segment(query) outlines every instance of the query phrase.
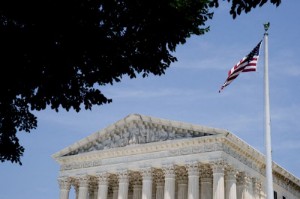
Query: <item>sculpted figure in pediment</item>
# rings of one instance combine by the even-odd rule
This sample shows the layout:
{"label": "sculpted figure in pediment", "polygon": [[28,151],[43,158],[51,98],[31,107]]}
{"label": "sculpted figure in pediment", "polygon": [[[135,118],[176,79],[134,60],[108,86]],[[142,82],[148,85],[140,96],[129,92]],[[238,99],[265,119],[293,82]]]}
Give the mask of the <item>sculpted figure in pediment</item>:
{"label": "sculpted figure in pediment", "polygon": [[159,141],[163,141],[167,140],[169,136],[168,131],[167,133],[164,129],[160,129],[159,134]]}
{"label": "sculpted figure in pediment", "polygon": [[104,145],[103,145],[102,141],[97,141],[95,145],[96,150],[100,150],[104,149]]}
{"label": "sculpted figure in pediment", "polygon": [[106,137],[103,141],[104,150],[105,149],[111,148],[112,139],[110,135],[106,136]]}
{"label": "sculpted figure in pediment", "polygon": [[157,135],[156,131],[151,131],[150,129],[146,129],[148,133],[149,136],[148,141],[149,142],[153,142],[157,141]]}
{"label": "sculpted figure in pediment", "polygon": [[138,144],[139,142],[139,129],[136,127],[132,127],[134,128],[130,129],[130,132],[129,131],[127,132],[131,134],[130,135],[130,137],[128,143],[131,144]]}
{"label": "sculpted figure in pediment", "polygon": [[128,131],[123,131],[122,135],[121,136],[121,141],[123,146],[125,146],[129,144],[130,132]]}
{"label": "sculpted figure in pediment", "polygon": [[175,139],[176,135],[175,137],[175,131],[170,128],[167,129],[168,135],[168,139],[171,140]]}

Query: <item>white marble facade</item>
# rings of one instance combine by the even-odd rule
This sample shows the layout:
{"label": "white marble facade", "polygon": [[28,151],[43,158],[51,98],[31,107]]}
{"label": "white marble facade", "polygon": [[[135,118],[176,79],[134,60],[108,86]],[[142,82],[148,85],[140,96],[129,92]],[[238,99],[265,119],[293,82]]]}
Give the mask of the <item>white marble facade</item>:
{"label": "white marble facade", "polygon": [[[60,192],[59,199],[69,199],[71,187],[75,190],[75,199],[265,199],[265,156],[231,133],[225,130],[156,118],[136,114],[132,114],[108,127],[87,137],[56,153],[52,156],[60,165],[58,181]],[[273,163],[274,190],[277,194],[277,199],[300,199],[300,180],[278,165]]]}

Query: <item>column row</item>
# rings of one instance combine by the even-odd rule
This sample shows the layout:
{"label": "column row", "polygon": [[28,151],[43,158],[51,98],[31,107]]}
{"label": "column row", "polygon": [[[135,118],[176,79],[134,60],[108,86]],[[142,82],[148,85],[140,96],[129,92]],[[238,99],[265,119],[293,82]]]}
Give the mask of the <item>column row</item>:
{"label": "column row", "polygon": [[111,174],[106,172],[92,176],[80,176],[64,178],[59,178],[60,192],[60,199],[69,199],[69,192],[72,185],[76,191],[76,199],[164,199],[259,199],[261,190],[260,182],[256,179],[251,178],[244,173],[237,171],[230,167],[225,167],[223,163],[216,163],[205,167],[201,166],[197,163],[192,163],[184,166],[183,169],[178,169],[179,166],[171,165],[161,168],[161,172],[156,171],[159,169],[147,168],[139,170],[134,178],[131,172],[126,170],[115,173],[113,179]]}

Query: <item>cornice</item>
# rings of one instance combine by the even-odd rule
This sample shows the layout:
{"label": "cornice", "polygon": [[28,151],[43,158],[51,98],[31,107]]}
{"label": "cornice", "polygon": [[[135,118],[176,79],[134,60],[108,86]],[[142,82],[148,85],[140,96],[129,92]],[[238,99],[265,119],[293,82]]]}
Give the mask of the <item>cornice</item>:
{"label": "cornice", "polygon": [[[165,151],[169,151],[171,153],[175,153],[174,149],[175,150],[181,149],[183,150],[188,147],[199,146],[211,143],[218,143],[223,136],[224,135],[220,135],[212,137],[205,137],[193,138],[181,140],[170,140],[159,142],[149,143],[138,145],[130,145],[125,147],[115,148],[105,150],[97,151],[93,151],[85,153],[69,156],[63,156],[55,159],[61,164],[88,161],[103,159],[115,158],[120,157],[145,154]],[[215,149],[212,148],[210,151]]]}
{"label": "cornice", "polygon": [[[258,170],[256,169],[260,169],[260,171],[261,175],[265,176],[265,156],[260,152],[251,146],[241,139],[230,133],[228,133],[226,137],[227,137],[227,141],[225,141],[225,146],[230,146],[236,152],[234,153],[238,153],[241,155],[246,159],[242,160],[239,161],[244,161],[249,162],[248,164],[250,166],[252,162],[252,168]],[[295,176],[283,168],[273,161],[272,167],[273,171],[273,175],[276,176],[285,181],[287,180],[293,183],[300,188],[300,180]],[[232,154],[233,153],[225,149],[225,152],[229,153],[231,156]]]}

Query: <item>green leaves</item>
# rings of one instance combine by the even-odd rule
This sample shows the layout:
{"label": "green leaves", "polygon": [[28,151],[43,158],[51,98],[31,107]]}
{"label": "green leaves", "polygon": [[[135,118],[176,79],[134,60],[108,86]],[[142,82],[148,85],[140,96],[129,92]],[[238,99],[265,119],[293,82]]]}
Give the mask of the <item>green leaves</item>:
{"label": "green leaves", "polygon": [[[88,0],[43,0],[0,0],[0,52],[0,93],[0,160],[21,163],[20,158],[23,154],[24,148],[20,146],[16,135],[17,131],[29,131],[37,127],[37,119],[30,111],[36,110],[40,111],[49,107],[57,111],[61,108],[68,110],[73,109],[79,112],[81,108],[90,109],[95,105],[102,105],[113,101],[104,96],[94,85],[103,86],[121,81],[124,75],[134,79],[139,74],[146,78],[149,74],[163,75],[168,67],[177,60],[172,54],[179,44],[184,44],[188,38],[194,35],[203,35],[209,31],[206,22],[214,17],[210,9],[219,7],[219,0]],[[249,12],[258,5],[262,7],[268,0],[228,0],[232,5],[230,13],[234,18],[243,12]],[[276,6],[280,5],[280,0],[270,0]]]}

